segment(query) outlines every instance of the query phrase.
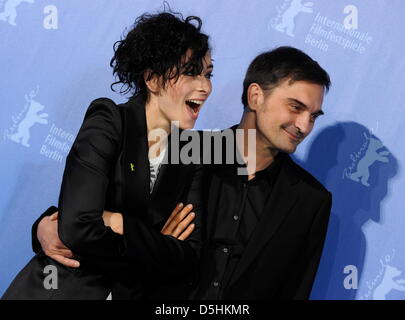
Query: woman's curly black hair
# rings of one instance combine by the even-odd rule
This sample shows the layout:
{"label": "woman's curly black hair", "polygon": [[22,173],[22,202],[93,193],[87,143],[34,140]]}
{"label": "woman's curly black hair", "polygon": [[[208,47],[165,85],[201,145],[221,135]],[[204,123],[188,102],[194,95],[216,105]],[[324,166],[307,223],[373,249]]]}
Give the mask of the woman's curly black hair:
{"label": "woman's curly black hair", "polygon": [[[143,95],[147,98],[147,89],[144,76],[147,71],[147,81],[154,76],[161,77],[163,87],[172,79],[177,79],[182,74],[189,74],[196,75],[201,74],[203,67],[203,59],[209,50],[208,36],[200,31],[202,23],[201,18],[194,16],[190,16],[184,19],[180,13],[164,12],[156,14],[150,14],[146,13],[137,18],[133,26],[124,38],[116,42],[113,47],[115,52],[110,64],[113,69],[113,74],[119,79],[110,86],[114,92],[113,85],[122,84],[120,93],[124,94],[131,92],[135,95]],[[192,55],[184,60],[189,51]]]}

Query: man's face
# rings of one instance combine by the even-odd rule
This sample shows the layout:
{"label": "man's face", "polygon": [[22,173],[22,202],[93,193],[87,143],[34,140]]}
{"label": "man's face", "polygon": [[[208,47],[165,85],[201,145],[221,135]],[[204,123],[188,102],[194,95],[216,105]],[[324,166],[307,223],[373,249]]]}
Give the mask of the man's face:
{"label": "man's face", "polygon": [[267,94],[264,94],[263,99],[259,100],[256,108],[256,126],[258,139],[266,146],[275,150],[287,153],[293,153],[296,149],[299,143],[312,131],[316,118],[323,113],[321,109],[324,94],[324,90],[323,86],[304,81],[298,81],[291,83],[287,79]]}

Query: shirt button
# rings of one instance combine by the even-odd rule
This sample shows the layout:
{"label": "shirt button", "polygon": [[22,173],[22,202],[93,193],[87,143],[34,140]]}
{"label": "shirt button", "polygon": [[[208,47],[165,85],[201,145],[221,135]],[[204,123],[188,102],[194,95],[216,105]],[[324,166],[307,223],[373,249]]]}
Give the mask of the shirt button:
{"label": "shirt button", "polygon": [[219,282],[215,281],[214,280],[213,285],[215,288],[219,287]]}
{"label": "shirt button", "polygon": [[234,214],[233,218],[236,222],[239,218],[239,216],[235,215]]}
{"label": "shirt button", "polygon": [[223,252],[226,253],[228,253],[229,252],[228,248],[223,248]]}

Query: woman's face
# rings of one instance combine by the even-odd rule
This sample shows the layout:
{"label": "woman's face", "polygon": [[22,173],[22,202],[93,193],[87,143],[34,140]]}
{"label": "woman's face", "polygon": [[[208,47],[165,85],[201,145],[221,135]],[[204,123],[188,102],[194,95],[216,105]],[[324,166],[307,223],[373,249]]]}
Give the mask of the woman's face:
{"label": "woman's face", "polygon": [[181,74],[177,80],[175,79],[169,81],[165,88],[161,88],[158,97],[158,104],[161,115],[171,122],[172,121],[178,121],[179,128],[184,129],[189,129],[193,128],[198,117],[200,111],[204,103],[212,91],[211,79],[213,67],[210,54],[208,51],[203,60],[203,69],[201,75],[191,75]]}

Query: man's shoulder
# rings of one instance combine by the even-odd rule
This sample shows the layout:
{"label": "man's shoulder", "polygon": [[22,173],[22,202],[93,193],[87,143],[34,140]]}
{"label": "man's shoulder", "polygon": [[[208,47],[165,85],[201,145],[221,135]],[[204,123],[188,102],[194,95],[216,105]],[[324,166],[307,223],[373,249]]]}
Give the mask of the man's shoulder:
{"label": "man's shoulder", "polygon": [[289,156],[288,155],[286,160],[289,164],[290,169],[291,173],[292,173],[297,176],[306,187],[318,192],[328,194],[330,193],[321,182],[320,182],[309,172],[298,164]]}

